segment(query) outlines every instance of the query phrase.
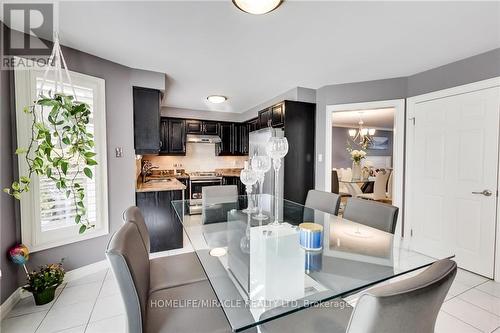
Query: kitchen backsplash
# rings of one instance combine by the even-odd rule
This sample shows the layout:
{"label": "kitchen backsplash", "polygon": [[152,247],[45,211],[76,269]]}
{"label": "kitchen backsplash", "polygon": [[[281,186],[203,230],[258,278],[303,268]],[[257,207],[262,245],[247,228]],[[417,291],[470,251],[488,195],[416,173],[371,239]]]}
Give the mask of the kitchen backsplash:
{"label": "kitchen backsplash", "polygon": [[157,166],[161,169],[174,169],[174,164],[182,164],[182,168],[188,172],[193,171],[210,171],[223,168],[242,168],[248,156],[215,156],[215,144],[187,143],[186,152],[186,156],[163,156],[145,155],[143,158],[151,161],[153,165]]}

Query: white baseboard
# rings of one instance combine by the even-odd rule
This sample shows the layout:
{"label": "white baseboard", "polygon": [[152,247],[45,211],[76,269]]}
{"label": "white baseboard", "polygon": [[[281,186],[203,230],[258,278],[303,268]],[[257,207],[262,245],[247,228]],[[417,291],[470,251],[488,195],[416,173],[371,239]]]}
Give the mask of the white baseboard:
{"label": "white baseboard", "polygon": [[21,294],[23,290],[19,286],[0,306],[0,320],[3,320],[16,304],[20,301],[21,297]]}
{"label": "white baseboard", "polygon": [[[108,260],[103,260],[98,262],[77,268],[66,272],[64,279],[64,284],[81,278],[86,276],[100,271],[109,267]],[[16,304],[23,298],[31,296],[31,293],[23,290],[20,286],[0,305],[0,319],[3,320]]]}

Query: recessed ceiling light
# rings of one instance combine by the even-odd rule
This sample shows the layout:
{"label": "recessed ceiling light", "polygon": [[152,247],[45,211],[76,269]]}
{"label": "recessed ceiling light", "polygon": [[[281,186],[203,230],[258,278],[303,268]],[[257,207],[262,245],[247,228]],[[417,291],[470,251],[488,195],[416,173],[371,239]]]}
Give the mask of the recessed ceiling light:
{"label": "recessed ceiling light", "polygon": [[218,248],[212,248],[214,249],[210,250],[209,254],[214,257],[221,257],[225,255],[226,255],[227,251],[226,249],[221,247],[216,247]]}
{"label": "recessed ceiling light", "polygon": [[258,15],[267,13],[272,11],[282,4],[283,0],[232,0],[234,5],[243,11],[252,14]]}
{"label": "recessed ceiling light", "polygon": [[217,104],[225,102],[227,99],[227,97],[220,95],[211,95],[207,97],[207,99],[209,102]]}

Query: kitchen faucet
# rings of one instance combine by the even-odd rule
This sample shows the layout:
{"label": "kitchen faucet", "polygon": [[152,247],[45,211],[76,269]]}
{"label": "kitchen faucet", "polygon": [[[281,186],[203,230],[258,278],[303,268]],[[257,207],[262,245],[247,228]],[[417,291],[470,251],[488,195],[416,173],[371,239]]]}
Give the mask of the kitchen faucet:
{"label": "kitchen faucet", "polygon": [[158,169],[158,166],[153,166],[150,160],[143,160],[142,165],[141,172],[142,178],[142,182],[145,183],[147,182],[146,177],[150,175],[151,175],[151,170],[156,169]]}

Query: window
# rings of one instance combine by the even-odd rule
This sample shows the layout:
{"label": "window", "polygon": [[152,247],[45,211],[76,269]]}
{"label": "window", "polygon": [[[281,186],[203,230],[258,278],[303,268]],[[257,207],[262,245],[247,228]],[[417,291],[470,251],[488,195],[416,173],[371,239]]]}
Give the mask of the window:
{"label": "window", "polygon": [[[93,170],[93,180],[80,175],[80,184],[86,188],[86,199],[87,216],[89,221],[96,226],[81,235],[78,232],[79,225],[74,224],[75,211],[71,196],[68,200],[65,194],[58,190],[53,182],[42,176],[33,175],[30,192],[24,193],[20,202],[21,210],[21,229],[22,241],[33,252],[108,234],[107,176],[106,144],[105,100],[104,80],[86,75],[70,72],[77,99],[90,105],[92,113],[88,130],[94,135],[97,166]],[[27,147],[30,135],[31,117],[23,113],[23,107],[32,104],[40,92],[44,73],[40,70],[33,70],[17,69],[15,73],[16,117],[17,138],[19,147]],[[43,85],[44,94],[54,90],[54,83],[49,72],[48,78]],[[28,168],[24,158],[19,158],[19,175],[26,175]],[[65,85],[64,92],[68,94],[73,94],[69,85]]]}

